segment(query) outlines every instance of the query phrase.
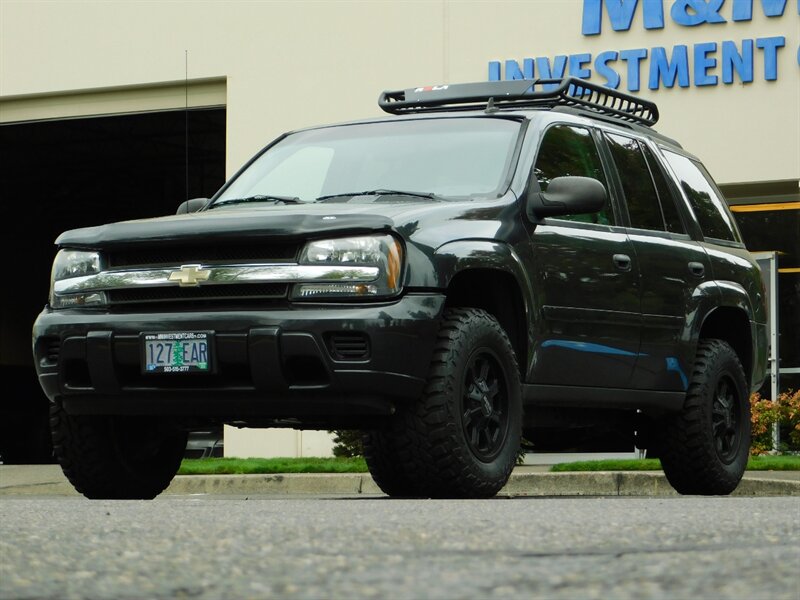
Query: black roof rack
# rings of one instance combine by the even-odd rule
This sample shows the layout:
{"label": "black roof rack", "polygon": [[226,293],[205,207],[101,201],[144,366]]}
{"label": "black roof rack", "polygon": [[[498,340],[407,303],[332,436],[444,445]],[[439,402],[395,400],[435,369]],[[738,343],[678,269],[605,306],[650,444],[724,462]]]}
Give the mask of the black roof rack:
{"label": "black roof rack", "polygon": [[379,98],[379,105],[385,111],[393,114],[484,109],[491,111],[504,108],[553,107],[559,105],[571,106],[633,122],[651,126],[657,122],[659,117],[658,109],[655,103],[609,88],[597,85],[578,78],[571,77],[560,79],[519,80],[430,86],[395,91],[384,91]]}

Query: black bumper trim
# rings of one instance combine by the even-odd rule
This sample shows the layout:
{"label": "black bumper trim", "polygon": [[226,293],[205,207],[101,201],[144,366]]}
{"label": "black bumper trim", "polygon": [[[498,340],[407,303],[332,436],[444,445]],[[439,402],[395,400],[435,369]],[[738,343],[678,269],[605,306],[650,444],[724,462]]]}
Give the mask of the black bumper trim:
{"label": "black bumper trim", "polygon": [[255,328],[250,330],[248,343],[250,368],[254,385],[258,390],[285,392],[288,386],[281,372],[270,374],[265,365],[277,365],[279,361],[279,341],[280,327],[271,327],[267,328]]}

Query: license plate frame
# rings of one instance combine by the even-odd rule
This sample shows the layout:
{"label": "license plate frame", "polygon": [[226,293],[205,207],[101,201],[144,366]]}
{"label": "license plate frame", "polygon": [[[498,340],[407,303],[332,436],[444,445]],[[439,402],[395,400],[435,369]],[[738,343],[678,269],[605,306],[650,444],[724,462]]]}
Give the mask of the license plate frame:
{"label": "license plate frame", "polygon": [[[214,373],[216,360],[215,361],[216,350],[214,346],[214,331],[188,330],[186,331],[149,332],[141,332],[140,337],[141,369],[143,374],[159,374]],[[181,350],[175,350],[179,343]]]}

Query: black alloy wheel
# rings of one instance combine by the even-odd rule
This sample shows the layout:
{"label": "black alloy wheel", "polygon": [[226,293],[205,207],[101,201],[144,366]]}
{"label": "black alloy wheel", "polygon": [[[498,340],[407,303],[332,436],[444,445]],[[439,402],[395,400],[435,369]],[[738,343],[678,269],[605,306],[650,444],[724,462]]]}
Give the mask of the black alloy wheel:
{"label": "black alloy wheel", "polygon": [[495,458],[503,448],[508,432],[509,425],[508,410],[508,395],[503,374],[496,355],[488,348],[480,348],[471,354],[466,368],[462,398],[463,403],[462,422],[465,438],[471,450],[480,461],[489,462]]}
{"label": "black alloy wheel", "polygon": [[712,423],[715,445],[718,456],[722,462],[729,464],[735,460],[741,443],[740,426],[741,411],[739,406],[741,399],[738,395],[736,386],[730,375],[724,375],[718,382],[714,395],[712,406]]}

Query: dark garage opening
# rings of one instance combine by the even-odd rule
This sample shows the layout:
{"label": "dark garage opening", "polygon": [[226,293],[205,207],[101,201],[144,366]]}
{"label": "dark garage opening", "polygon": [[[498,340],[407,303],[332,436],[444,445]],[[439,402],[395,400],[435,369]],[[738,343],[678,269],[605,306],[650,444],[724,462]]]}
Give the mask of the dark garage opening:
{"label": "dark garage opening", "polygon": [[[4,386],[0,407],[0,455],[5,462],[49,460],[49,433],[46,426],[47,401],[36,381],[31,352],[31,325],[47,300],[51,264],[55,252],[53,241],[64,230],[116,221],[173,214],[183,199],[212,196],[225,181],[226,108],[210,108],[8,124],[0,126],[1,167],[0,172],[0,193],[4,209],[4,282],[0,289],[0,374]],[[188,191],[187,186],[187,125],[188,129]]]}

